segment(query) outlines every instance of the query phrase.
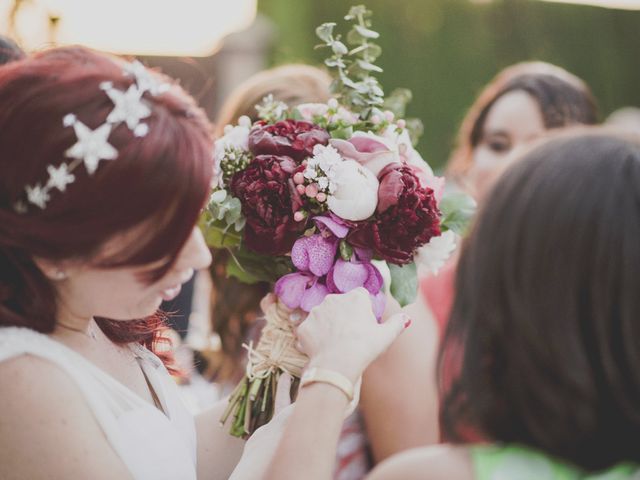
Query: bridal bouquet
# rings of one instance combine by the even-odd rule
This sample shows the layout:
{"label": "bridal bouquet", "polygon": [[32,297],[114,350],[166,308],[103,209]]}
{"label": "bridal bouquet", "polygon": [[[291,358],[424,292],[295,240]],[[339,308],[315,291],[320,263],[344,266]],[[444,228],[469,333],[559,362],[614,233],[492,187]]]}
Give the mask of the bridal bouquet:
{"label": "bridal bouquet", "polygon": [[444,179],[437,177],[413,146],[412,137],[416,124],[402,118],[410,94],[402,89],[386,99],[374,74],[382,70],[374,64],[382,49],[372,41],[379,35],[371,29],[370,12],[363,6],[352,7],[345,19],[354,23],[344,42],[334,33],[335,23],[318,26],[317,35],[332,54],[324,63],[336,72],[332,90],[335,96],[325,104],[305,104],[291,107],[268,96],[257,108],[261,119],[253,124],[245,116],[234,126],[226,126],[224,136],[216,141],[215,159],[218,181],[201,223],[211,247],[228,249],[231,254],[226,273],[246,282],[271,281],[277,301],[264,309],[267,323],[257,346],[250,345],[247,373],[232,395],[223,422],[232,417],[231,435],[246,437],[272,418],[276,382],[283,371],[299,379],[307,358],[296,350],[291,318],[301,318],[328,295],[344,293],[362,286],[370,293],[374,315],[381,320],[389,293],[403,306],[414,301],[418,287],[416,261],[435,271],[444,263],[455,246],[455,235],[462,232],[472,207],[464,197],[443,198]]}

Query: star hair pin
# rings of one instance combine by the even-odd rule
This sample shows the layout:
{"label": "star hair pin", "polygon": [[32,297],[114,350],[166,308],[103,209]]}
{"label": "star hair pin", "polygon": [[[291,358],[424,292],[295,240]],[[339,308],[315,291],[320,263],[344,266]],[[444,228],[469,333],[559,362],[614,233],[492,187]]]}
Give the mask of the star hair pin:
{"label": "star hair pin", "polygon": [[124,75],[135,77],[135,82],[125,91],[115,88],[112,82],[102,82],[99,86],[113,103],[114,107],[107,117],[105,123],[92,130],[72,113],[65,115],[62,122],[64,127],[73,127],[77,142],[65,151],[65,156],[73,161],[55,166],[47,165],[48,179],[45,184],[26,185],[25,189],[27,202],[21,200],[15,203],[14,208],[17,213],[26,213],[30,204],[45,210],[53,189],[65,192],[68,185],[77,179],[72,172],[82,164],[89,175],[94,175],[101,161],[115,160],[118,156],[118,150],[109,143],[109,135],[119,125],[124,123],[135,137],[145,137],[149,130],[148,124],[141,121],[151,116],[152,110],[148,103],[142,97],[147,92],[154,97],[169,90],[170,84],[160,82],[137,60],[125,66]]}

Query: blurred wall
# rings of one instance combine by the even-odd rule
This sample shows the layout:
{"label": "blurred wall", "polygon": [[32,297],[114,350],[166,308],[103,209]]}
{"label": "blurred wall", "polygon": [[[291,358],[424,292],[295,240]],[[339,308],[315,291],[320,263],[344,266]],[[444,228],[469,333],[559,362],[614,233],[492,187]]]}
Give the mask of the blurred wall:
{"label": "blurred wall", "polygon": [[419,146],[421,153],[434,166],[442,166],[447,159],[459,122],[481,87],[500,69],[515,62],[534,59],[548,61],[564,67],[586,80],[599,100],[602,118],[617,108],[626,105],[640,106],[640,11],[627,11],[525,0],[363,0],[259,0],[259,9],[277,25],[278,31],[270,64],[297,61],[319,63],[325,58],[325,51],[312,49],[317,43],[313,29],[322,22],[335,21],[340,24],[350,5],[364,3],[374,11],[374,30],[380,31],[383,54],[378,63],[386,70],[379,76],[387,92],[397,87],[408,87],[414,92],[414,99],[408,115],[420,117],[425,125],[425,133]]}

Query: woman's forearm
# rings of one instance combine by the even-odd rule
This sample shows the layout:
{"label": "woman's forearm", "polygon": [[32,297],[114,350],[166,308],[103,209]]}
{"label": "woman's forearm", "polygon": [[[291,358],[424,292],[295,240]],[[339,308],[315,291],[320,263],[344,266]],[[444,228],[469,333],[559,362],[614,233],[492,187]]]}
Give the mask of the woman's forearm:
{"label": "woman's forearm", "polygon": [[297,480],[301,478],[308,480],[330,480],[333,475],[337,445],[348,403],[346,395],[339,389],[331,385],[322,383],[314,383],[300,389],[293,414],[289,420],[276,454],[265,475],[265,480]]}

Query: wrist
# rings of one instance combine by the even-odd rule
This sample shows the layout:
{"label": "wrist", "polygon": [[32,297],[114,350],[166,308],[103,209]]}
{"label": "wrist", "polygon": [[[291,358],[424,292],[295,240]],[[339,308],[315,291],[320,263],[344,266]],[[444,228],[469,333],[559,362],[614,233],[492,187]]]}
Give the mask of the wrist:
{"label": "wrist", "polygon": [[348,363],[349,362],[341,361],[337,357],[320,355],[319,356],[312,357],[306,369],[316,368],[335,372],[343,376],[353,384],[354,384],[362,374],[362,370]]}
{"label": "wrist", "polygon": [[354,398],[355,388],[354,383],[345,376],[333,370],[315,367],[308,367],[301,378],[300,387],[303,388],[315,384],[323,384],[328,385],[340,392],[347,398],[349,402],[352,402]]}

